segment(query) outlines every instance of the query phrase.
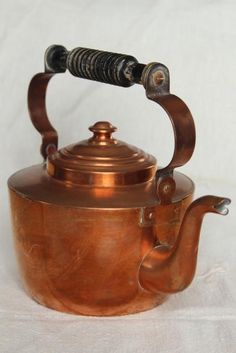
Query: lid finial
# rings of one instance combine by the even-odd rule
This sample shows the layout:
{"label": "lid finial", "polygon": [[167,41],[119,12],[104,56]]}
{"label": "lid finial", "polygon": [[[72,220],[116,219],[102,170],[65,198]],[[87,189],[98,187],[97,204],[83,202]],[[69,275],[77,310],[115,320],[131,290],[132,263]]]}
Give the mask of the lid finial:
{"label": "lid finial", "polygon": [[98,144],[102,144],[104,145],[113,143],[112,144],[118,143],[117,142],[117,140],[112,137],[112,133],[116,131],[118,129],[115,127],[110,123],[106,121],[100,121],[89,127],[89,130],[93,132],[94,133],[93,137],[89,139],[89,143]]}

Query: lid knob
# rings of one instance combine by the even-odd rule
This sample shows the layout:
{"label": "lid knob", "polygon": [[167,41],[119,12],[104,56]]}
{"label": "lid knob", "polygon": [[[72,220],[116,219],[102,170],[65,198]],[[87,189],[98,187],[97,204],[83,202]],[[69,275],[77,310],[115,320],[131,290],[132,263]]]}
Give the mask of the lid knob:
{"label": "lid knob", "polygon": [[116,131],[118,129],[115,127],[110,123],[106,121],[100,121],[96,123],[88,129],[94,133],[93,137],[89,139],[89,143],[96,144],[105,145],[109,144],[113,144],[117,143],[117,140],[112,137],[112,133]]}

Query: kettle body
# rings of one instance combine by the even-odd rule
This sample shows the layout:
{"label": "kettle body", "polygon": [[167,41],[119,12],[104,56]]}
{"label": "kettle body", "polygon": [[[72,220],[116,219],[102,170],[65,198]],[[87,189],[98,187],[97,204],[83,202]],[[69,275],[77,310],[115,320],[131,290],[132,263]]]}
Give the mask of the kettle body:
{"label": "kettle body", "polygon": [[[87,190],[68,190],[65,197],[65,186],[51,180],[46,171],[44,165],[38,165],[23,170],[15,174],[9,179],[9,183],[15,246],[19,265],[26,290],[33,299],[44,305],[57,310],[72,313],[88,315],[122,315],[147,310],[163,302],[167,295],[163,293],[153,293],[144,289],[140,284],[138,276],[140,265],[144,256],[155,246],[163,242],[171,246],[175,243],[183,216],[192,199],[193,193],[193,183],[182,174],[176,173],[176,182],[177,186],[176,197],[170,205],[160,205],[155,198],[155,185],[150,185],[149,200],[143,200],[142,196],[146,191],[134,186],[132,190],[136,199],[131,201],[129,206],[130,187],[119,191],[121,195],[114,194],[112,207],[108,196],[104,195],[104,190],[94,190],[95,196],[91,204],[85,204]],[[142,198],[137,200],[137,193]],[[150,184],[155,184],[153,179]],[[79,200],[83,200],[80,205]]]}

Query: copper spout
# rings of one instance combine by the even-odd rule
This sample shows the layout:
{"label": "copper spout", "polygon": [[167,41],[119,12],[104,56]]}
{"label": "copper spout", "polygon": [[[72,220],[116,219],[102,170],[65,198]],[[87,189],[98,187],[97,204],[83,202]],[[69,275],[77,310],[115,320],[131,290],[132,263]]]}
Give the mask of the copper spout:
{"label": "copper spout", "polygon": [[140,270],[139,278],[141,286],[145,289],[155,293],[159,292],[166,293],[175,293],[183,290],[191,283],[195,273],[197,260],[198,246],[201,227],[203,218],[206,213],[215,213],[223,215],[229,214],[226,205],[230,204],[230,200],[226,198],[211,196],[204,196],[194,201],[187,209],[182,222],[177,240],[175,244],[172,248],[166,245],[160,245],[152,249],[145,257],[141,265]]}

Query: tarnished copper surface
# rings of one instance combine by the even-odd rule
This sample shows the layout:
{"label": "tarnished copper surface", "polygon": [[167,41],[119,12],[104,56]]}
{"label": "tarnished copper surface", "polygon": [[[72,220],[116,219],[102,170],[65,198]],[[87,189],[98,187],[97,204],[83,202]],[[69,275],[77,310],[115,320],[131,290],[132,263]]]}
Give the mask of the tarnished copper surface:
{"label": "tarnished copper surface", "polygon": [[[41,153],[44,158],[44,163],[17,172],[8,180],[16,252],[25,287],[30,295],[38,302],[54,309],[71,313],[87,315],[122,315],[146,310],[162,303],[169,294],[184,290],[191,282],[195,271],[200,230],[203,217],[208,211],[226,215],[229,199],[206,195],[192,203],[194,188],[193,182],[183,174],[175,172],[175,168],[183,165],[191,158],[195,144],[195,129],[192,116],[186,104],[179,98],[169,92],[169,71],[163,64],[153,63],[147,65],[139,64],[134,57],[78,47],[69,53],[63,46],[51,46],[46,53],[45,66],[46,72],[35,75],[29,85],[28,100],[29,111],[32,122],[42,137]],[[45,100],[48,83],[55,73],[63,72],[67,69],[75,76],[126,87],[138,83],[144,86],[147,98],[161,105],[166,112],[172,124],[175,140],[173,157],[164,169],[157,166],[156,159],[138,148],[117,140],[113,134],[116,128],[106,121],[99,121],[90,128],[93,134],[88,139],[58,150],[58,137],[47,116]]]}
{"label": "tarnished copper surface", "polygon": [[[163,293],[151,293],[140,286],[138,279],[139,268],[143,258],[160,240],[165,241],[171,236],[171,243],[177,235],[177,230],[180,224],[182,215],[191,200],[191,197],[179,202],[171,207],[165,212],[157,206],[145,208],[124,208],[116,209],[69,207],[55,205],[37,201],[33,201],[23,197],[15,192],[10,192],[16,251],[25,286],[29,294],[38,302],[52,308],[67,312],[88,315],[118,315],[132,313],[149,309],[161,303],[167,296]],[[154,219],[149,218],[151,213]],[[180,212],[175,212],[178,208]],[[158,224],[155,223],[158,218]]]}

